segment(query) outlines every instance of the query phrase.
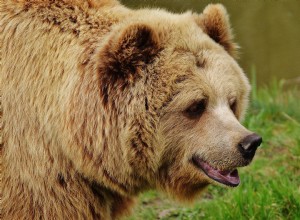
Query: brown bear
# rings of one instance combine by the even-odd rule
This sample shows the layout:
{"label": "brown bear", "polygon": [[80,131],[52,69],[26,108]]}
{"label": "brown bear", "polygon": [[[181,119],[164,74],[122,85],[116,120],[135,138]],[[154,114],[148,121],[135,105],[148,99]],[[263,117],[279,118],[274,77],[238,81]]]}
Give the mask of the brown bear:
{"label": "brown bear", "polygon": [[227,13],[222,5],[208,5],[201,14],[190,12],[175,14],[159,9],[130,10],[114,0],[0,0],[0,24],[1,62],[0,83],[2,115],[1,192],[1,219],[115,219],[127,213],[138,193],[148,189],[157,189],[181,200],[191,200],[208,185],[215,182],[236,187],[240,182],[237,167],[249,165],[262,138],[243,127],[239,122],[243,117],[247,104],[250,87],[247,78],[235,60],[236,45],[234,44]]}

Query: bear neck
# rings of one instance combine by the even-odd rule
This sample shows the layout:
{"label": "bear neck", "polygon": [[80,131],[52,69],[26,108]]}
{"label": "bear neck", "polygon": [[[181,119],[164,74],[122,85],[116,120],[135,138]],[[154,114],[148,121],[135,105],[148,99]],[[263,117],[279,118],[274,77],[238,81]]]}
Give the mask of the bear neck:
{"label": "bear neck", "polygon": [[[11,41],[18,41],[19,48],[12,51],[11,57],[28,57],[26,48],[31,48],[30,54],[37,54],[41,60],[45,58],[46,54],[41,53],[35,42],[25,40],[35,35],[34,31],[24,31],[28,27],[34,26],[41,27],[39,41],[43,47],[43,51],[51,51],[53,59],[48,59],[47,67],[58,67],[59,71],[47,68],[41,64],[35,65],[34,59],[28,59],[26,66],[31,66],[30,70],[11,72],[10,64],[6,64],[4,77],[12,84],[3,91],[4,103],[10,103],[3,106],[3,148],[1,154],[1,168],[3,167],[1,186],[2,196],[1,201],[2,215],[6,219],[30,218],[34,219],[111,219],[127,211],[133,202],[130,198],[149,186],[146,180],[134,175],[126,162],[126,156],[123,149],[122,126],[114,118],[116,114],[103,106],[99,91],[97,62],[92,56],[101,41],[111,29],[112,21],[119,22],[114,17],[114,11],[108,8],[106,14],[102,15],[95,10],[88,20],[64,19],[65,13],[69,13],[71,19],[74,14],[74,7],[66,7],[64,13],[59,9],[65,1],[57,1],[53,8],[29,3],[32,2],[38,3],[44,1],[21,1],[17,4],[8,0],[7,8],[10,16],[2,17],[2,23],[4,27],[11,22],[11,17],[16,17],[14,21],[21,29],[18,37],[12,34],[15,27],[6,30],[7,36],[12,36]],[[124,16],[129,12],[120,6],[115,10],[120,13]],[[60,59],[76,60],[78,67],[71,62],[66,62]],[[18,102],[22,102],[22,110],[19,110]],[[49,22],[55,27],[48,30]],[[100,29],[97,19],[102,21]],[[8,100],[4,97],[16,97]],[[122,20],[122,15],[115,16]],[[29,87],[26,81],[31,82]],[[20,64],[18,68],[23,68]]]}

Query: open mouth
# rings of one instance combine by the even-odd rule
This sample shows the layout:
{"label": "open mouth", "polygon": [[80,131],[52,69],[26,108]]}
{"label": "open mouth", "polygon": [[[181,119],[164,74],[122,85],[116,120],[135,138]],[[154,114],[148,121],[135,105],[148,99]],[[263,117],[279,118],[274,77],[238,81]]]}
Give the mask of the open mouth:
{"label": "open mouth", "polygon": [[237,169],[231,170],[221,170],[214,168],[206,162],[200,159],[199,157],[195,156],[192,159],[195,165],[202,170],[203,170],[206,175],[212,179],[218,182],[229,186],[234,187],[238,186],[240,182],[239,174]]}

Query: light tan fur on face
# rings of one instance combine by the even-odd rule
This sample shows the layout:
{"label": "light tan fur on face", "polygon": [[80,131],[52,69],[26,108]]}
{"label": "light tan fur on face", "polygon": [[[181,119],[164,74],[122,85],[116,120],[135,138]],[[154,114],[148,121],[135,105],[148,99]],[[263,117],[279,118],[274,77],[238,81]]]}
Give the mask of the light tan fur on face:
{"label": "light tan fur on face", "polygon": [[[201,15],[190,13],[174,14],[158,9],[130,10],[114,0],[0,0],[0,25],[1,61],[0,78],[1,104],[3,125],[0,130],[3,143],[1,150],[2,195],[1,204],[1,214],[4,219],[114,219],[128,213],[136,195],[145,190],[153,188],[160,189],[181,200],[190,200],[213,181],[191,163],[191,157],[196,154],[211,162],[215,166],[224,169],[246,165],[250,161],[244,161],[237,152],[236,145],[241,138],[249,133],[239,122],[245,112],[249,87],[247,79],[232,56],[234,49],[227,13],[222,5],[209,5]],[[191,120],[184,115],[184,111],[195,101],[204,98],[208,99],[207,108],[200,120]],[[234,114],[230,109],[231,100],[236,100],[237,104]]]}

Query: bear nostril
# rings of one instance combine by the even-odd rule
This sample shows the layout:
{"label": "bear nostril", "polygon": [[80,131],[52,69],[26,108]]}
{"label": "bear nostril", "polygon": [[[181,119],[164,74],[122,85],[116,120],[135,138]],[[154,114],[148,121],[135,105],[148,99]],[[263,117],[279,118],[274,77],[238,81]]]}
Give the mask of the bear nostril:
{"label": "bear nostril", "polygon": [[245,158],[249,159],[253,158],[254,155],[257,148],[258,147],[259,147],[262,142],[262,137],[254,133],[254,134],[249,135],[244,138],[238,145],[238,148],[239,150]]}

